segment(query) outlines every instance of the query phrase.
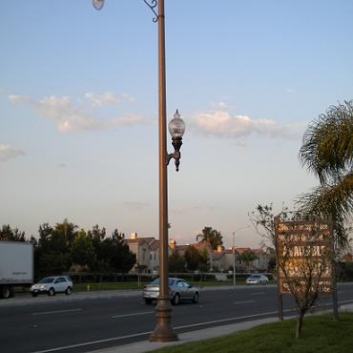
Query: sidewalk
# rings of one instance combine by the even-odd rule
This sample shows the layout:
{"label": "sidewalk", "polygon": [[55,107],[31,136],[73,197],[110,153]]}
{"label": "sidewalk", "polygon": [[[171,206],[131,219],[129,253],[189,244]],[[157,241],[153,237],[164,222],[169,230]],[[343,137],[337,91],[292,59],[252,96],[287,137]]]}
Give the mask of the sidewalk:
{"label": "sidewalk", "polygon": [[256,326],[271,322],[274,322],[278,320],[278,318],[267,318],[258,320],[240,323],[210,328],[186,333],[178,335],[179,340],[177,341],[164,343],[156,342],[145,341],[128,344],[89,352],[90,353],[140,353],[149,352],[157,349],[195,341],[200,341],[211,338],[229,334],[245,330],[250,329]]}

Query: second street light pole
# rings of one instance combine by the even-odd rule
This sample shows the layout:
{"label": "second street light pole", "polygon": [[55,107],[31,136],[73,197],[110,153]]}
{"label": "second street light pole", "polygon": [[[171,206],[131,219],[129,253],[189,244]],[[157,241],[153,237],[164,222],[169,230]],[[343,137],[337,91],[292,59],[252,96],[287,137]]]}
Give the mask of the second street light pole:
{"label": "second street light pole", "polygon": [[233,250],[233,285],[235,288],[236,284],[236,262],[235,245],[235,232],[233,232],[233,248],[232,246]]}
{"label": "second street light pole", "polygon": [[236,284],[236,255],[235,251],[236,239],[236,233],[239,231],[250,227],[249,225],[247,226],[241,227],[237,229],[237,230],[233,232],[233,247],[232,245],[233,253],[233,285],[235,288]]}

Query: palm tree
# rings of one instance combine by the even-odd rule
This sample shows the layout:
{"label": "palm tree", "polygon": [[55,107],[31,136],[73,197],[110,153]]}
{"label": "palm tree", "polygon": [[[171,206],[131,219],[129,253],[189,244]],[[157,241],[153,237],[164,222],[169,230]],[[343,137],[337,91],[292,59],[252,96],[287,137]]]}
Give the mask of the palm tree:
{"label": "palm tree", "polygon": [[218,245],[222,245],[223,244],[222,237],[221,233],[211,227],[205,227],[202,231],[202,233],[197,235],[196,237],[196,241],[201,242],[206,242],[210,244],[212,248],[213,249],[217,249]]}
{"label": "palm tree", "polygon": [[309,126],[303,137],[303,143],[300,149],[299,157],[304,165],[306,165],[309,171],[319,178],[320,185],[316,187],[309,193],[301,196],[298,202],[302,212],[307,215],[315,217],[324,217],[332,219],[335,232],[340,245],[345,245],[347,241],[347,235],[343,224],[352,216],[353,198],[353,101],[345,101],[344,104],[339,104],[330,108]]}

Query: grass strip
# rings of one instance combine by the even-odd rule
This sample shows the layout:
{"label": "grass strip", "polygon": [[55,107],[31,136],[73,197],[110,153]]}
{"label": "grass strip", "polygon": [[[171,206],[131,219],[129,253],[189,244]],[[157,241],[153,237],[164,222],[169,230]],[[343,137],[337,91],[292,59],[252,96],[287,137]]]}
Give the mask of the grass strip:
{"label": "grass strip", "polygon": [[236,353],[243,353],[247,352],[256,353],[348,353],[353,352],[353,313],[340,313],[339,321],[335,321],[331,314],[325,314],[305,317],[302,338],[296,340],[295,335],[296,319],[291,319],[262,325],[246,331],[242,331],[215,338],[194,342],[184,343],[156,350],[152,353],[205,353],[209,352]]}

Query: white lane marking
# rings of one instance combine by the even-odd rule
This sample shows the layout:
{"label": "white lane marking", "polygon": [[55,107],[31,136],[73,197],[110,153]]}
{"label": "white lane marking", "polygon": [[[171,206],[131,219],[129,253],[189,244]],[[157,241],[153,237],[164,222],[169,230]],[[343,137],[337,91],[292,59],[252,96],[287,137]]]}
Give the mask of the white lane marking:
{"label": "white lane marking", "polygon": [[247,304],[253,303],[256,301],[254,300],[251,300],[247,301],[237,301],[232,304],[238,305]]}
{"label": "white lane marking", "polygon": [[58,314],[72,312],[76,312],[84,310],[81,308],[76,308],[78,309],[73,309],[57,310],[53,311],[37,312],[32,313],[31,315],[35,316],[38,315],[45,315]]}
{"label": "white lane marking", "polygon": [[129,317],[143,315],[152,314],[156,312],[154,311],[149,311],[147,312],[143,312],[130,314],[120,315],[116,315],[111,317],[112,319],[119,318]]}
{"label": "white lane marking", "polygon": [[71,345],[44,350],[32,352],[30,353],[46,353],[55,352],[63,350],[81,347],[88,346],[95,344],[104,343],[114,341],[118,341],[120,340],[133,338],[151,334],[153,332],[152,331],[141,333],[117,337],[113,337],[111,338],[82,343]]}

